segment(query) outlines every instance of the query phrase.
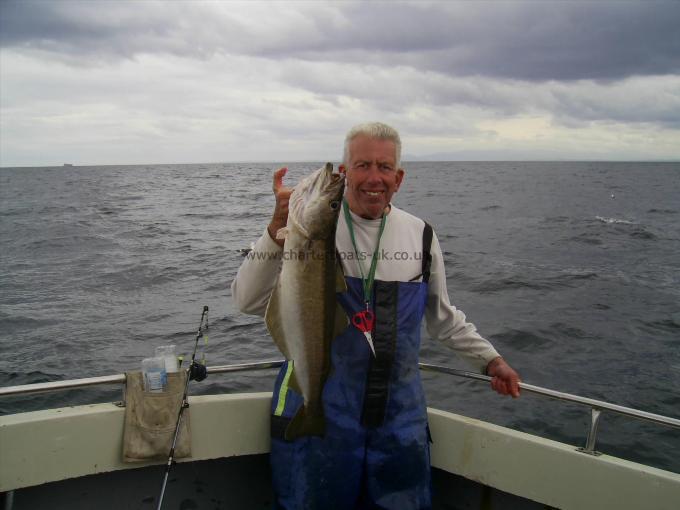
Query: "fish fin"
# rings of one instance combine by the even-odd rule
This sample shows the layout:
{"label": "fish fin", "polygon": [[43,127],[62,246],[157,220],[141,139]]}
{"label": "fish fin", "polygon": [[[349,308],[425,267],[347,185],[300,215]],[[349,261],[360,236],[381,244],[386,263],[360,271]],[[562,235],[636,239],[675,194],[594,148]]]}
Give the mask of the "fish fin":
{"label": "fish fin", "polygon": [[285,239],[289,231],[288,227],[284,227],[279,229],[278,229],[276,233],[276,239],[279,240],[281,239]]}
{"label": "fish fin", "polygon": [[281,320],[280,305],[280,288],[278,282],[270,297],[265,314],[265,322],[270,335],[281,352],[287,359],[291,359],[286,344],[285,339],[284,326]]}
{"label": "fish fin", "polygon": [[286,428],[284,436],[286,440],[291,440],[305,436],[323,436],[325,433],[325,420],[323,414],[310,414],[307,407],[303,405],[292,418]]}
{"label": "fish fin", "polygon": [[336,288],[336,293],[342,293],[347,291],[347,286],[343,271],[340,263],[336,260],[336,280],[335,284]]}

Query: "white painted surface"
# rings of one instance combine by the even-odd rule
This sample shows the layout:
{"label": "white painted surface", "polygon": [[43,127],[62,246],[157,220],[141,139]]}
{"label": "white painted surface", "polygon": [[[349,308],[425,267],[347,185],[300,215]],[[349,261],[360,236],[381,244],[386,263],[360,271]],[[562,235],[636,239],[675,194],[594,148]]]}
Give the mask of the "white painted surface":
{"label": "white painted surface", "polygon": [[[90,405],[40,411],[4,416],[0,416],[0,492],[85,475],[144,466],[159,462],[137,463],[123,463],[122,457],[124,409],[111,404]],[[269,417],[270,393],[257,393],[190,397],[192,441],[192,458],[177,460],[181,462],[269,452]]]}
{"label": "white painted surface", "polygon": [[[429,418],[433,439],[432,466],[523,497],[563,509],[640,509],[677,510],[680,506],[680,475],[608,456],[593,457],[576,451],[575,447],[442,411],[429,409]],[[137,467],[148,464],[126,464],[121,461],[124,410],[112,404],[98,404],[4,416],[0,417],[0,492],[90,474]],[[199,396],[190,398],[193,457],[180,462],[269,452],[269,419],[270,393],[249,394]]]}
{"label": "white painted surface", "polygon": [[429,409],[429,422],[433,439],[432,466],[519,496],[565,510],[602,510],[615,509],[680,510],[680,475],[606,455],[594,456],[577,451],[576,447],[446,412]]}

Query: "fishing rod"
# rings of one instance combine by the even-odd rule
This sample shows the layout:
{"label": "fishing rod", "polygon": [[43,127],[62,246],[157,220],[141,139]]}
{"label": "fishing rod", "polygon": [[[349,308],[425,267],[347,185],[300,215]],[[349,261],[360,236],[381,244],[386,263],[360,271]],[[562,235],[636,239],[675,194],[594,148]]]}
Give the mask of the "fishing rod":
{"label": "fishing rod", "polygon": [[195,359],[198,345],[199,339],[205,336],[207,343],[207,332],[209,328],[208,321],[208,315],[209,309],[207,305],[203,307],[203,309],[190,364],[187,370],[187,375],[181,405],[179,410],[173,439],[166,466],[161,490],[158,501],[157,510],[161,510],[169,474],[174,463],[175,450],[183,415],[185,409],[189,407],[188,398],[188,389],[190,380],[203,381],[207,376],[207,370],[205,364],[197,363]]}

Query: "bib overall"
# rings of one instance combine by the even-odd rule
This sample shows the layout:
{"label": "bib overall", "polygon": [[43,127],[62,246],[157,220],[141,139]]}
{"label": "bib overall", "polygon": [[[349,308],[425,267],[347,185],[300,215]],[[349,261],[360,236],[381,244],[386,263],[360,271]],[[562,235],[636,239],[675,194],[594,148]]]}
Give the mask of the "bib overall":
{"label": "bib overall", "polygon": [[[289,441],[283,440],[285,428],[303,402],[302,397],[287,386],[290,362],[286,361],[277,378],[272,401],[272,434],[271,457],[273,483],[276,500],[273,507],[291,510],[426,509],[431,508],[429,438],[425,401],[418,366],[421,326],[427,298],[432,230],[427,223],[423,233],[423,281],[391,282],[375,280],[373,290],[375,320],[373,338],[376,354],[375,359],[362,332],[350,324],[331,344],[331,370],[322,392],[326,429],[324,437],[308,436]],[[361,278],[346,277],[347,291],[336,296],[349,317],[364,309]]]}

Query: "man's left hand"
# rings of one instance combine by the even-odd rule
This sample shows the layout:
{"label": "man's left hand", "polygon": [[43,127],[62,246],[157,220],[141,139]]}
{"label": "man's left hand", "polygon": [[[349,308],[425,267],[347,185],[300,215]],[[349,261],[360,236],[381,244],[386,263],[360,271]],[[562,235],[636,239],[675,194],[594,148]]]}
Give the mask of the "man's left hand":
{"label": "man's left hand", "polygon": [[492,388],[500,394],[505,395],[510,395],[514,398],[520,397],[520,388],[519,386],[520,378],[516,371],[506,363],[504,359],[500,356],[490,361],[486,370],[487,375],[492,376],[491,384]]}

